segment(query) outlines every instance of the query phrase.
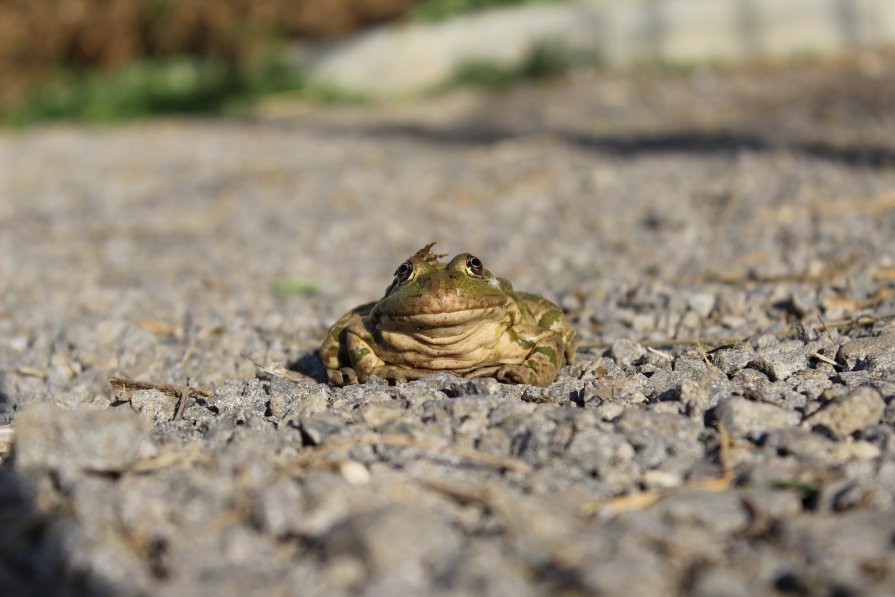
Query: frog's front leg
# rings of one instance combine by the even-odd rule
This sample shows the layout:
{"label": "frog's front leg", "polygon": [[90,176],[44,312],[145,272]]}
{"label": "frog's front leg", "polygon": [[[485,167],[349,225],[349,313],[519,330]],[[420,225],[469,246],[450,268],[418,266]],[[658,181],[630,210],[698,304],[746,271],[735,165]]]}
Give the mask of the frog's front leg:
{"label": "frog's front leg", "polygon": [[376,303],[369,303],[355,308],[344,315],[331,326],[319,350],[319,356],[327,370],[327,376],[330,383],[338,386],[357,383],[358,379],[356,371],[352,368],[352,362],[348,350],[348,344],[347,340],[349,329],[364,329],[363,319]]}
{"label": "frog's front leg", "polygon": [[363,383],[386,363],[378,356],[373,348],[375,341],[370,333],[362,323],[358,321],[359,325],[350,325],[345,331],[345,346],[350,365],[347,369],[352,372],[347,375],[355,374],[353,380],[346,383]]}
{"label": "frog's front leg", "polygon": [[494,375],[499,381],[511,383],[524,383],[544,387],[553,382],[559,370],[565,363],[564,345],[561,336],[552,332],[548,332],[535,341],[534,345],[521,364],[501,366]]}

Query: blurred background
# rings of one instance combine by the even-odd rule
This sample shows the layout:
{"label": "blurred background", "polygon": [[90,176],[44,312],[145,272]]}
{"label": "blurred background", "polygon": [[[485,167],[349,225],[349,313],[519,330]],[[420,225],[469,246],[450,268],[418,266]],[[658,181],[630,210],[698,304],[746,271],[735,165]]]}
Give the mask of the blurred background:
{"label": "blurred background", "polygon": [[331,103],[356,103],[427,95],[460,85],[499,87],[521,79],[554,75],[575,66],[591,68],[691,68],[763,59],[812,58],[892,43],[895,38],[895,6],[885,0],[230,0],[215,2],[209,0],[37,0],[30,2],[0,2],[0,112],[5,123],[16,125],[62,118],[102,122],[125,120],[160,113],[210,113],[241,108],[280,93]]}

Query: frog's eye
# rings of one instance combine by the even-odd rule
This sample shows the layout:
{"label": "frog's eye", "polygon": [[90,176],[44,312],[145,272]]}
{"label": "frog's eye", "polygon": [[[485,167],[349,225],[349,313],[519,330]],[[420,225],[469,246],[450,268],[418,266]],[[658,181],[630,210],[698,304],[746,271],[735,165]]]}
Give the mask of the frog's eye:
{"label": "frog's eye", "polygon": [[408,262],[404,262],[399,266],[395,272],[395,276],[400,283],[404,283],[409,279],[413,272],[412,264]]}
{"label": "frog's eye", "polygon": [[478,277],[482,277],[484,269],[481,260],[478,258],[471,255],[467,257],[466,264],[467,271],[472,275]]}

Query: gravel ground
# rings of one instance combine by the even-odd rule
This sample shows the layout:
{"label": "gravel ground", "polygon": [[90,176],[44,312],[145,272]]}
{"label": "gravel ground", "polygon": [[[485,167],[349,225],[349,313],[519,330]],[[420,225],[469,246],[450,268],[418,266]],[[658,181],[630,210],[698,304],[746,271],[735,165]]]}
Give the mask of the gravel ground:
{"label": "gravel ground", "polygon": [[[0,454],[0,588],[4,594],[228,595],[437,594],[891,594],[895,586],[895,107],[894,58],[876,54],[842,62],[676,75],[580,75],[485,97],[463,93],[408,107],[291,110],[268,104],[256,117],[228,120],[167,120],[105,130],[64,126],[0,136]],[[568,311],[583,345],[577,360],[548,389],[439,375],[393,387],[381,381],[336,390],[324,385],[315,350],[325,328],[348,308],[380,296],[398,263],[430,240],[449,253],[470,251],[521,289],[543,293]],[[110,375],[173,386],[130,390],[108,384]],[[298,292],[274,290],[291,279]]]}

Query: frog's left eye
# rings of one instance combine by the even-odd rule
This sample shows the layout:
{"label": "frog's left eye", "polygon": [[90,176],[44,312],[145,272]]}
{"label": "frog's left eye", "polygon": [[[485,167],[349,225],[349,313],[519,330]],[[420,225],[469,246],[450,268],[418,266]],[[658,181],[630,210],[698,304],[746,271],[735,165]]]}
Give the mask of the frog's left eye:
{"label": "frog's left eye", "polygon": [[484,269],[482,261],[478,258],[471,255],[467,257],[466,264],[467,271],[472,275],[478,277],[482,277]]}
{"label": "frog's left eye", "polygon": [[395,272],[395,276],[400,283],[404,283],[409,279],[413,272],[412,264],[408,262],[404,262],[399,266]]}

